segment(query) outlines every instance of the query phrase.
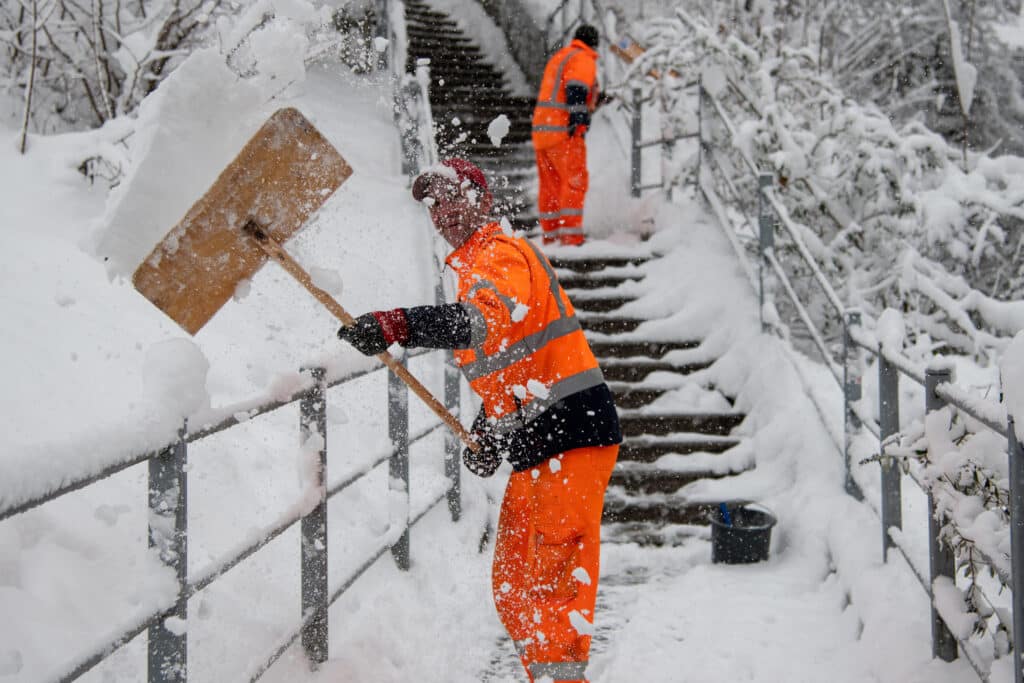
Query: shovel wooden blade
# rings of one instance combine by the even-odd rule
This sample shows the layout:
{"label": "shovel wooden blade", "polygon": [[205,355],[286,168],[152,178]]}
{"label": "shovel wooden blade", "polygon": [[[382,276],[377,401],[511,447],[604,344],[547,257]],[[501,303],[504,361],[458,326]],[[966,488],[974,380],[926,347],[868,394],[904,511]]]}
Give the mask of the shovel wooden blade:
{"label": "shovel wooden blade", "polygon": [[234,294],[239,283],[252,277],[268,257],[241,228],[250,221],[264,227],[273,238],[281,243],[300,229],[304,223],[353,172],[343,157],[298,110],[288,107],[275,112],[220,175],[217,180],[155,248],[132,275],[136,289],[190,334],[196,334]]}

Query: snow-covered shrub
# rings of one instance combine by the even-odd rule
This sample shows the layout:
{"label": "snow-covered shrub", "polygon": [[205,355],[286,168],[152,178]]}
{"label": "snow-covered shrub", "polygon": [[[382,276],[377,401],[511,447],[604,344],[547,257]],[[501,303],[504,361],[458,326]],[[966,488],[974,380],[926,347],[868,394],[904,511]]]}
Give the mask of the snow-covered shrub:
{"label": "snow-covered shrub", "polygon": [[[1024,328],[1024,304],[1011,301],[1024,296],[1024,266],[1018,256],[1024,242],[1021,220],[1024,203],[1024,159],[970,155],[968,170],[962,170],[962,151],[917,121],[898,127],[877,107],[852,100],[821,70],[816,51],[777,43],[752,47],[741,34],[678,11],[675,17],[650,21],[639,28],[638,37],[649,49],[630,69],[634,83],[653,69],[666,76],[648,84],[657,98],[676,103],[668,115],[677,119],[676,128],[692,128],[693,98],[684,93],[685,83],[702,74],[732,123],[731,132],[705,105],[704,134],[725,171],[705,163],[705,172],[724,173],[738,190],[735,197],[748,216],[756,211],[757,183],[747,164],[775,174],[778,194],[804,242],[847,306],[861,307],[869,321],[889,306],[908,313],[911,336],[929,338],[939,347],[984,358],[995,357],[1015,331]],[[838,322],[787,239],[778,238],[777,250],[819,325],[838,339]]]}

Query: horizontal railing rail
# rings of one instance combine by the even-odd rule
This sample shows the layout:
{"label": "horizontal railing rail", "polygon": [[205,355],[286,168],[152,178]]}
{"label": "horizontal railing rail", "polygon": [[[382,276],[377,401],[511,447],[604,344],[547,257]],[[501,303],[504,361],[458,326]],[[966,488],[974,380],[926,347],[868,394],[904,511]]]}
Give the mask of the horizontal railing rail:
{"label": "horizontal railing rail", "polygon": [[[151,641],[164,642],[180,662],[180,668],[150,665],[150,680],[186,681],[184,636],[176,634],[169,638],[153,633],[173,612],[177,603],[184,603],[308,517],[311,513],[296,506],[291,511],[253,535],[255,540],[245,541],[226,553],[226,557],[193,572],[186,579],[182,561],[169,563],[179,577],[178,600],[161,603],[154,610],[131,619],[131,624],[105,639],[103,645],[64,664],[60,671],[49,676],[50,680],[72,681],[89,671],[126,644],[144,632],[149,630]],[[283,407],[310,400],[311,393],[316,395],[317,410],[326,415],[326,390],[367,376],[385,368],[381,366],[346,374],[336,378],[330,384],[314,379],[325,375],[324,369],[314,369],[312,386],[299,391],[288,398],[259,403],[246,411],[246,417],[231,417],[192,433],[182,430],[180,439],[164,448],[129,458],[130,463],[108,468],[40,497],[4,510],[4,518],[8,518],[75,492],[135,465],[171,457],[180,477],[185,478],[186,446]],[[382,454],[375,457],[359,471],[325,487],[320,506],[386,462],[394,462],[396,458],[408,458],[409,447],[429,437],[445,427],[443,422],[434,422],[418,429],[412,437],[407,432],[407,403],[403,413],[390,412],[392,419],[406,424],[396,435],[400,442]],[[458,516],[457,496],[458,492],[458,468],[446,463],[446,473],[451,484],[402,529],[392,534],[400,539],[413,524],[447,497],[454,519]],[[394,539],[390,539],[334,592],[315,614],[306,614],[302,622],[303,628],[309,628],[317,614],[322,613],[368,568],[387,550],[394,547]],[[446,371],[447,404],[457,416],[457,376]],[[187,519],[177,523],[175,543],[183,544],[187,533]],[[457,439],[446,442],[446,460],[454,459],[458,449]],[[389,382],[390,404],[405,386],[393,380]],[[284,650],[275,651],[258,674],[265,672]],[[439,351],[426,350],[408,354],[406,358],[418,358]],[[407,491],[407,465],[402,480]],[[326,649],[326,631],[319,644]],[[169,510],[155,510],[150,514],[166,514]],[[169,513],[183,516],[178,507]],[[296,641],[296,636],[288,641],[288,647]],[[303,552],[303,563],[310,553]],[[451,386],[453,376],[456,382],[454,390]],[[150,487],[156,483],[151,475]],[[324,449],[322,461],[327,461]],[[326,554],[326,535],[323,549]]]}

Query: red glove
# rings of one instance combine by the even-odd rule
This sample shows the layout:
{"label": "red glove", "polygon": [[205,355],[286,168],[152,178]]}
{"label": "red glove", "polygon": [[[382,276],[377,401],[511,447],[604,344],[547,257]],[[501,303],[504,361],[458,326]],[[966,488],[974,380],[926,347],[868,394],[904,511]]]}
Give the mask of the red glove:
{"label": "red glove", "polygon": [[348,342],[364,355],[377,355],[383,352],[393,343],[406,344],[409,339],[409,332],[405,309],[399,308],[388,311],[376,311],[364,314],[355,319],[353,325],[340,328],[338,332],[338,337]]}

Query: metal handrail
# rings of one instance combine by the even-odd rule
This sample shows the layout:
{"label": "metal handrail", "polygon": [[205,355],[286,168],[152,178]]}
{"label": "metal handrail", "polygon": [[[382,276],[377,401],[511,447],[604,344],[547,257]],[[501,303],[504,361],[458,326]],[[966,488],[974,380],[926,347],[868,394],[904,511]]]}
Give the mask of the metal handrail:
{"label": "metal handrail", "polygon": [[[922,385],[927,383],[927,372],[902,354],[877,343],[860,324],[848,324],[846,308],[802,239],[799,227],[793,222],[775,189],[764,187],[759,194],[777,222],[790,237],[832,308],[840,317],[852,347],[866,350],[886,360],[895,370]],[[886,436],[874,421],[853,398],[815,325],[800,301],[769,240],[766,244],[762,237],[761,258],[774,272],[810,333],[828,368],[844,390],[847,413],[860,418],[859,422],[881,440]],[[979,423],[1011,441],[1011,452],[1013,437],[1003,407],[991,401],[977,399],[949,381],[940,381],[931,388],[934,396],[973,418]],[[697,188],[703,192],[730,239],[731,244],[749,278],[752,273],[745,251],[726,226],[730,224],[715,190],[702,176],[699,164],[695,175]],[[730,138],[735,138],[736,128],[721,102],[707,91],[702,82],[699,91],[701,116],[706,108],[721,120]],[[896,547],[930,597],[934,599],[929,583],[907,555],[888,528],[883,528],[887,547]],[[953,639],[933,603],[933,618],[944,625],[936,634],[936,650],[944,659],[949,656],[949,648],[939,642],[945,637]],[[954,640],[959,643],[969,664],[983,681],[988,677],[966,641]],[[841,227],[849,224],[833,201],[823,202],[825,213]],[[997,573],[1004,584],[1016,583],[981,549],[977,549],[981,559]],[[1024,587],[1014,593],[1015,620],[1024,612]],[[732,87],[755,112],[760,110],[737,83],[730,81]],[[729,174],[715,154],[701,154],[697,159],[709,158],[722,174]],[[739,154],[747,168],[756,178],[757,166],[740,148]],[[803,180],[814,196],[823,196],[820,189],[812,179]],[[1024,638],[1015,633],[1015,651],[1024,651]],[[703,136],[704,125],[701,121],[701,151],[711,151]],[[879,515],[886,527],[887,512],[884,506]],[[731,180],[725,184],[735,193],[736,189]],[[931,553],[939,552],[933,539]],[[745,216],[748,225],[754,224]],[[922,484],[915,476],[914,483]]]}
{"label": "metal handrail", "polygon": [[[157,448],[130,456],[123,460],[104,467],[88,475],[84,475],[45,493],[26,500],[18,500],[0,507],[0,522],[110,477],[127,469],[153,459],[173,445],[175,440]],[[243,401],[221,409],[216,413],[229,415],[215,423],[194,431],[186,431],[183,438],[186,443],[192,443],[212,435],[299,401],[309,387],[311,381],[307,378],[294,393],[286,398],[258,403],[254,401]],[[333,388],[383,369],[383,364],[334,377],[327,383],[327,388]],[[407,353],[407,357],[414,358],[438,351],[432,349]],[[185,421],[198,422],[197,417]],[[242,413],[246,414],[244,418],[237,417]]]}
{"label": "metal handrail", "polygon": [[[305,615],[296,627],[284,636],[272,652],[269,658],[247,675],[251,683],[260,679],[300,636],[305,628],[318,616],[318,612],[310,612]],[[346,591],[378,560],[386,553],[395,539],[389,539],[381,545],[333,591],[324,609],[329,608]],[[440,494],[409,522],[408,528],[414,527],[425,515],[436,507],[446,497],[447,491]]]}

